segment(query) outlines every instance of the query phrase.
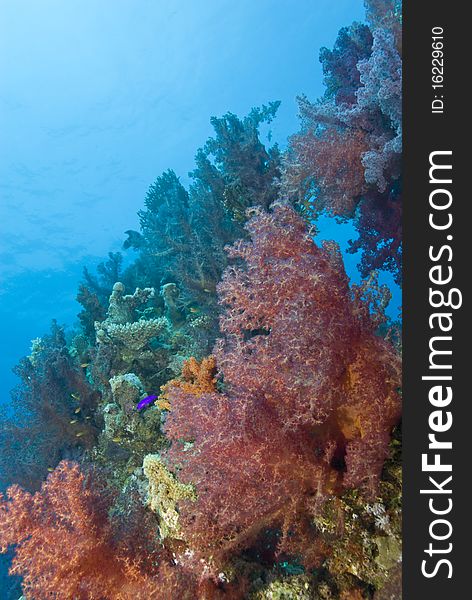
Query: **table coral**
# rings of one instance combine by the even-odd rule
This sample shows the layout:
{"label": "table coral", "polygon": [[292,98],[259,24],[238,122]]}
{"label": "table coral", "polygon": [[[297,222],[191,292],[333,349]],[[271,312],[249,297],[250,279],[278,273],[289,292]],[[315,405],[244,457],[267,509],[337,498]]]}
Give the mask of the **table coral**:
{"label": "table coral", "polygon": [[93,353],[94,357],[91,372],[93,379],[98,383],[107,384],[111,374],[125,374],[137,369],[141,377],[146,373],[155,374],[157,365],[164,373],[168,366],[173,347],[171,336],[171,328],[168,320],[164,317],[149,317],[149,311],[154,312],[154,308],[147,305],[154,296],[154,290],[150,288],[141,289],[137,288],[132,295],[124,295],[125,288],[121,282],[117,282],[109,299],[109,306],[106,320],[99,322],[95,322],[96,338],[96,347]]}
{"label": "table coral", "polygon": [[165,385],[161,387],[160,404],[166,408],[170,408],[167,392],[176,388],[180,388],[184,391],[199,396],[205,393],[210,393],[216,390],[216,357],[210,356],[198,362],[193,356],[183,363],[181,376],[170,381]]}

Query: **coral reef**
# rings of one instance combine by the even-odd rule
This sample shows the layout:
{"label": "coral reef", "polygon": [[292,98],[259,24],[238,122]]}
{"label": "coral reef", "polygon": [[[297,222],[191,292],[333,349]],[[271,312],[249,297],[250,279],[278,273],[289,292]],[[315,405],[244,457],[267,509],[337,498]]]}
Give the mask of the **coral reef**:
{"label": "coral reef", "polygon": [[137,403],[140,397],[144,395],[144,388],[138,376],[133,373],[128,373],[124,375],[118,375],[110,379],[110,386],[114,402],[120,406],[123,412],[130,413]]}
{"label": "coral reef", "polygon": [[196,495],[193,486],[183,484],[178,482],[173,474],[166,468],[159,455],[154,455],[150,454],[144,457],[143,466],[143,471],[149,482],[148,499],[149,506],[159,517],[161,539],[169,537],[178,538],[179,534],[177,503],[183,500],[196,500]]}
{"label": "coral reef", "polygon": [[15,481],[32,491],[38,489],[49,469],[53,469],[63,458],[78,458],[85,450],[93,445],[100,431],[93,412],[101,395],[92,387],[78,361],[69,352],[63,329],[53,322],[50,333],[39,340],[34,340],[31,355],[23,359],[15,370],[22,383],[12,392],[11,410],[15,418],[5,418],[2,424],[2,442],[0,446],[0,458],[2,475],[8,482]]}
{"label": "coral reef", "polygon": [[155,373],[157,364],[164,372],[167,367],[169,353],[167,345],[170,337],[169,324],[165,317],[152,317],[156,310],[150,303],[154,297],[154,288],[137,289],[133,294],[125,295],[125,286],[120,282],[116,282],[110,296],[106,320],[99,322],[95,322],[97,349],[92,369],[95,373],[95,378],[100,379],[99,369],[102,357],[108,359],[104,371],[122,374],[135,370]]}
{"label": "coral reef", "polygon": [[[391,291],[378,283],[377,269],[389,270],[401,280],[401,1],[366,0],[367,24],[356,23],[340,31],[333,49],[320,52],[327,93],[316,103],[300,97],[301,130],[291,137],[286,151],[263,143],[262,135],[277,114],[278,101],[255,109],[242,119],[231,113],[211,120],[215,134],[197,152],[188,190],[171,169],[161,174],[150,187],[139,214],[140,231],[127,230],[123,249],[136,251],[135,260],[124,267],[121,253],[110,253],[93,274],[85,268],[77,299],[82,306],[77,327],[67,335],[54,321],[50,333],[32,341],[31,353],[16,368],[22,384],[13,392],[11,406],[0,409],[1,490],[15,482],[0,499],[0,567],[10,561],[12,578],[0,584],[29,599],[264,600],[379,600],[401,598],[401,323],[391,323],[385,315]],[[351,285],[336,242],[314,243],[315,219],[323,212],[354,223],[360,237],[350,243],[350,252],[360,251],[361,284]]]}
{"label": "coral reef", "polygon": [[[109,495],[79,469],[78,465],[63,461],[34,496],[16,486],[10,487],[6,498],[0,498],[0,547],[3,552],[12,544],[16,547],[11,573],[23,575],[23,591],[27,597],[40,599],[51,598],[111,598],[118,599],[140,598],[148,600],[159,593],[158,581],[144,572],[135,555],[128,556],[124,539],[114,540],[108,521],[107,510],[110,503]],[[147,552],[146,537],[141,537],[142,549]]]}
{"label": "coral reef", "polygon": [[183,363],[181,377],[169,381],[166,385],[161,387],[161,392],[160,399],[164,402],[166,407],[170,408],[168,392],[180,387],[184,392],[199,396],[205,393],[210,393],[216,390],[217,379],[216,378],[216,361],[215,357],[211,356],[203,359],[200,363],[193,357]]}

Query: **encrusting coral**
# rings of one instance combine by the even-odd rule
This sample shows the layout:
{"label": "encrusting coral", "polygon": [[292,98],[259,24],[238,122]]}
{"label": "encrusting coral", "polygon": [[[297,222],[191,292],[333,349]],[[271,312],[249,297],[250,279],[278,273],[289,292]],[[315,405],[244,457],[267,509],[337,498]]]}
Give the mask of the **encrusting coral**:
{"label": "encrusting coral", "polygon": [[164,539],[168,537],[179,538],[179,532],[177,504],[183,500],[196,500],[196,494],[193,486],[180,483],[170,471],[166,467],[159,455],[150,454],[144,457],[143,466],[144,475],[147,477],[149,483],[148,496],[148,502],[150,509],[158,515],[161,538]]}

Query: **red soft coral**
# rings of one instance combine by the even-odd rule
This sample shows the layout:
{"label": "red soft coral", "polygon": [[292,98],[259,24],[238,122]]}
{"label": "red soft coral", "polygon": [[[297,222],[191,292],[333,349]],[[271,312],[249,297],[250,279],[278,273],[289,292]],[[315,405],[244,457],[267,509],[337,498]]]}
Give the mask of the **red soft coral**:
{"label": "red soft coral", "polygon": [[41,490],[33,495],[16,486],[9,488],[6,498],[0,496],[0,545],[2,552],[14,544],[16,550],[10,573],[22,576],[24,593],[29,597],[41,600],[46,598],[88,600],[98,599],[119,600],[159,598],[157,580],[144,573],[140,567],[140,556],[130,556],[123,541],[114,543],[107,513],[110,503],[110,496],[90,476],[86,476],[75,463],[63,461],[42,485]]}
{"label": "red soft coral", "polygon": [[319,550],[310,521],[326,495],[350,486],[362,485],[369,491],[373,491],[387,453],[390,431],[399,415],[399,359],[392,345],[374,333],[378,322],[370,307],[373,295],[350,289],[339,251],[333,243],[318,247],[307,233],[302,220],[287,206],[277,205],[271,213],[259,212],[247,225],[251,240],[237,243],[229,253],[243,264],[228,268],[219,287],[220,301],[226,308],[220,322],[225,337],[216,344],[215,353],[224,391],[202,394],[199,398],[177,386],[166,391],[172,407],[166,426],[167,433],[174,442],[168,456],[169,464],[180,471],[179,478],[196,486],[198,501],[181,504],[181,526],[189,545],[217,561],[236,549],[247,547],[272,528],[278,528],[282,537],[278,549],[298,549],[305,557],[305,563],[314,564]]}

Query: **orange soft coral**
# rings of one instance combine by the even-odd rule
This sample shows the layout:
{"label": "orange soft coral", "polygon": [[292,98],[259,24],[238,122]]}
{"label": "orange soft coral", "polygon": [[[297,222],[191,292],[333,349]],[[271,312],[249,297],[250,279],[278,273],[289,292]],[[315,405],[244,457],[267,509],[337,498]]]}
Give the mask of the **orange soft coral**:
{"label": "orange soft coral", "polygon": [[73,598],[79,600],[108,599],[119,600],[160,598],[157,580],[141,569],[141,557],[132,555],[125,541],[114,542],[108,519],[110,496],[92,477],[83,473],[77,464],[63,461],[42,485],[41,490],[33,495],[16,486],[9,487],[6,498],[0,495],[0,551],[5,552],[9,546],[15,546],[15,554],[10,573],[23,576],[23,590],[27,596],[36,600]]}
{"label": "orange soft coral", "polygon": [[176,388],[181,388],[184,392],[197,396],[207,393],[213,393],[216,389],[216,359],[212,356],[203,359],[200,363],[193,357],[184,362],[182,370],[181,378],[173,379],[161,388],[161,393],[158,404],[161,409],[170,409],[170,405],[168,395],[169,390]]}

